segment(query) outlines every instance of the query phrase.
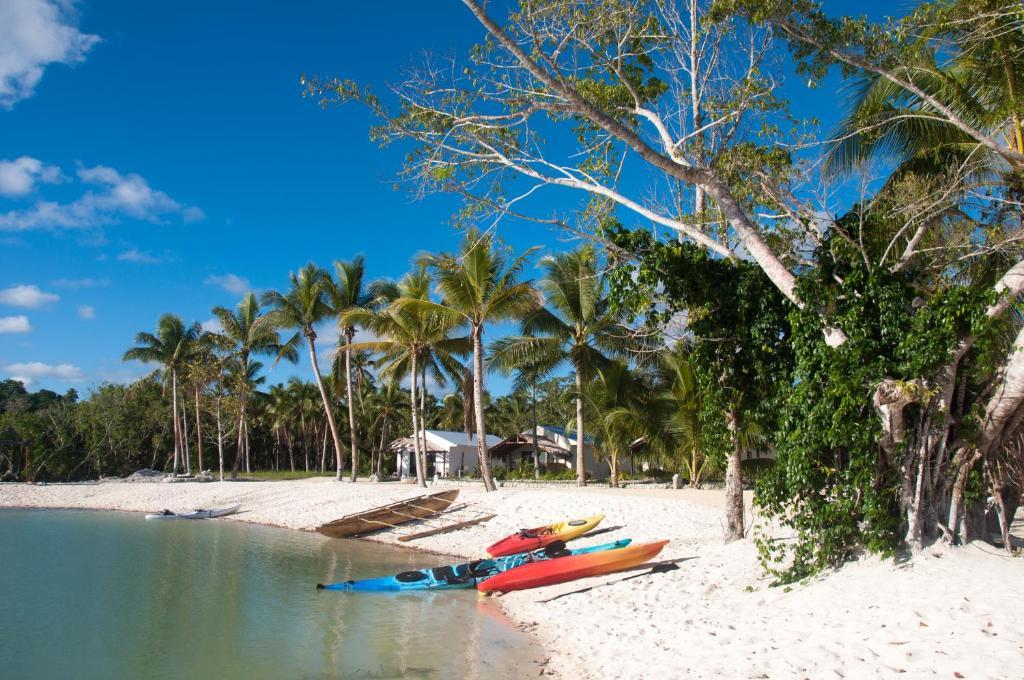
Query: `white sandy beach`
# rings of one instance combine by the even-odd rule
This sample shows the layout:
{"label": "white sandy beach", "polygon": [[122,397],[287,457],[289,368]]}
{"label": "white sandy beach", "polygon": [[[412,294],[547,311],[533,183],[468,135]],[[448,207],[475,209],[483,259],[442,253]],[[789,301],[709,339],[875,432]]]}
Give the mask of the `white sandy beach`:
{"label": "white sandy beach", "polygon": [[[636,541],[671,539],[658,561],[674,562],[678,569],[652,574],[649,568],[502,596],[503,608],[550,652],[549,673],[564,678],[1007,678],[1024,676],[1024,563],[981,543],[954,550],[938,546],[902,565],[869,557],[806,584],[772,589],[761,574],[752,540],[722,546],[719,491],[572,489],[504,489],[488,495],[476,487],[461,487],[459,502],[471,505],[453,516],[465,520],[480,512],[498,514],[486,524],[408,543],[409,547],[466,557],[480,557],[485,546],[517,529],[568,517],[604,513],[607,533],[579,540],[582,546],[631,536]],[[329,479],[299,481],[198,483],[104,483],[56,485],[0,484],[0,506],[110,509],[130,511],[178,510],[241,503],[244,511],[228,519],[308,530],[327,520],[422,492],[414,486],[393,484],[339,484]],[[374,540],[392,542],[412,528],[374,535]],[[424,567],[445,562],[445,558],[424,556]]]}

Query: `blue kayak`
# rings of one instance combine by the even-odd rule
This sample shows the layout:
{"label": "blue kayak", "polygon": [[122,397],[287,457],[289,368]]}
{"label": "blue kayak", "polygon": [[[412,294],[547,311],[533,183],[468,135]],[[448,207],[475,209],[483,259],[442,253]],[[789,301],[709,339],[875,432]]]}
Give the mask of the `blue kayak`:
{"label": "blue kayak", "polygon": [[535,551],[422,570],[408,571],[391,576],[359,580],[351,580],[328,585],[317,584],[318,589],[353,591],[395,591],[461,589],[474,588],[478,582],[527,563],[556,559],[560,557],[598,552],[626,547],[632,539],[623,539],[615,542],[586,548],[567,549],[565,543],[560,541]]}

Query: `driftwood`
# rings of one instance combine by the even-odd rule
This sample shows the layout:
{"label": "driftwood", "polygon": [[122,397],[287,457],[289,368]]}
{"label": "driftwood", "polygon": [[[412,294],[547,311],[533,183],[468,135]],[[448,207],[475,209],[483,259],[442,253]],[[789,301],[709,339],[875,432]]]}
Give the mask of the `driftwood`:
{"label": "driftwood", "polygon": [[398,537],[399,542],[406,542],[435,535],[442,534],[458,530],[488,521],[496,516],[492,514],[483,516],[470,520],[452,524],[420,532]]}

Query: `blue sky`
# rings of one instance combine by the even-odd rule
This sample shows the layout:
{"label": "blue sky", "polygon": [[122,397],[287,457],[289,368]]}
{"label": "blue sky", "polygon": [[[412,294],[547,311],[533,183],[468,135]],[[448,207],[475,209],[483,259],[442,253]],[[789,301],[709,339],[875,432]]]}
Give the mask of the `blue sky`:
{"label": "blue sky", "polygon": [[[454,248],[460,237],[447,223],[458,204],[452,196],[434,196],[418,201],[392,187],[402,150],[381,150],[367,139],[368,115],[356,105],[324,111],[300,95],[299,74],[342,75],[381,88],[422,52],[462,53],[481,38],[481,30],[460,2],[275,2],[239,1],[155,3],[85,0],[72,6],[50,0],[6,0],[0,8],[0,269],[0,377],[28,377],[33,387],[86,390],[105,380],[128,381],[146,373],[148,368],[119,359],[137,331],[152,329],[159,315],[170,310],[189,320],[206,321],[213,305],[234,305],[243,290],[284,286],[288,272],[311,260],[323,265],[363,252],[373,276],[400,277],[417,251]],[[565,237],[537,224],[507,223],[500,235],[515,247],[565,248]],[[793,90],[795,112],[834,121],[837,115],[835,95],[826,86],[816,91]],[[889,2],[859,3],[827,2],[830,12],[871,12],[874,19],[893,6]],[[274,368],[268,379],[274,383],[295,373],[308,378],[307,365]],[[491,389],[502,392],[508,383],[497,379]]]}

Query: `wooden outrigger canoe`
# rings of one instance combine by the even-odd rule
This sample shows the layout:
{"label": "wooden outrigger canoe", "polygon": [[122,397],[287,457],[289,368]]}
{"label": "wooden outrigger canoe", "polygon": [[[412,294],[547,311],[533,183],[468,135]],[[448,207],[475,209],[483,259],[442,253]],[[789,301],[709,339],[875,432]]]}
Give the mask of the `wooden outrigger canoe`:
{"label": "wooden outrigger canoe", "polygon": [[460,490],[456,489],[415,497],[346,516],[319,526],[316,530],[323,535],[333,538],[355,537],[432,516],[446,509],[453,503]]}

